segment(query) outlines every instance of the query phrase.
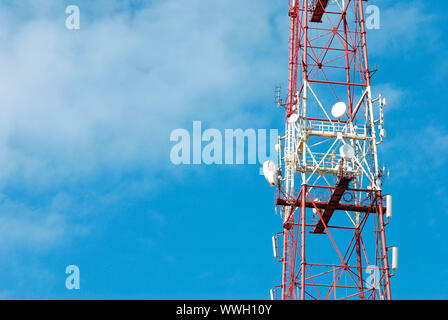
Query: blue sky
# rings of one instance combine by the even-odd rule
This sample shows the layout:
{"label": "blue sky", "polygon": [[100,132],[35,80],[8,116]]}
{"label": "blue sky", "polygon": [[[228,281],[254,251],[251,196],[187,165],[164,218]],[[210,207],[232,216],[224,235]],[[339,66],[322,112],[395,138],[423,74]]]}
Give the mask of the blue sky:
{"label": "blue sky", "polygon": [[[178,128],[191,129],[193,120],[201,120],[203,128],[282,128],[282,112],[272,104],[274,85],[287,83],[288,1],[257,0],[235,1],[174,0],[154,1],[83,0],[5,1],[0,2],[0,190],[0,298],[119,299],[267,299],[270,287],[280,284],[280,266],[272,256],[271,236],[282,229],[279,217],[274,215],[274,195],[259,172],[259,165],[218,165],[174,166],[170,161],[170,132]],[[392,281],[393,297],[401,299],[448,299],[448,240],[443,228],[448,218],[447,202],[448,112],[443,106],[448,97],[444,84],[448,79],[445,1],[409,1],[371,1],[381,9],[381,29],[368,31],[370,64],[380,67],[373,79],[374,93],[383,93],[390,101],[386,111],[387,139],[380,154],[392,173],[384,190],[394,195],[394,216],[388,231],[388,243],[400,247],[399,271]],[[78,5],[81,12],[81,30],[72,31],[65,28],[65,7],[72,4]],[[82,289],[69,291],[65,287],[65,267],[72,264],[80,267]]]}

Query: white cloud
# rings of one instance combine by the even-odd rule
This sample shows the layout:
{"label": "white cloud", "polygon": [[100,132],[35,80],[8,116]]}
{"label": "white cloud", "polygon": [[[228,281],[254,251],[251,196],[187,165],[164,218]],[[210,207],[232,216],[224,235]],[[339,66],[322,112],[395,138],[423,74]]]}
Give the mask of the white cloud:
{"label": "white cloud", "polygon": [[49,249],[62,242],[66,232],[67,225],[66,218],[63,214],[55,212],[45,212],[45,210],[39,209],[33,210],[22,204],[18,203],[14,203],[3,197],[0,203],[0,252],[6,252],[13,248],[22,247],[29,248],[40,251]]}
{"label": "white cloud", "polygon": [[[372,30],[368,31],[369,52],[373,55],[390,56],[399,55],[402,57],[415,55],[415,46],[418,45],[420,51],[427,49],[431,50],[432,45],[438,38],[438,31],[434,22],[439,18],[432,13],[430,13],[428,1],[414,0],[409,2],[395,2],[388,4],[382,1],[375,1],[371,3],[376,5],[380,8],[381,26],[379,30]],[[427,45],[421,46],[422,40]]]}
{"label": "white cloud", "polygon": [[413,126],[399,130],[394,138],[386,141],[382,149],[387,158],[392,157],[394,161],[390,164],[392,177],[397,181],[401,179],[414,183],[421,183],[422,178],[429,179],[430,176],[432,183],[439,183],[441,177],[440,170],[445,167],[448,161],[448,130],[444,125],[433,122],[420,129]]}
{"label": "white cloud", "polygon": [[[9,31],[2,38],[10,45],[0,52],[0,81],[2,89],[0,97],[4,125],[0,134],[2,161],[8,169],[2,177],[16,179],[19,170],[23,177],[44,188],[48,183],[77,182],[101,168],[121,171],[137,167],[144,168],[150,159],[167,160],[160,151],[166,152],[170,130],[196,119],[205,120],[221,125],[225,122],[228,126],[244,124],[249,117],[251,103],[261,103],[258,87],[268,81],[270,90],[275,82],[276,60],[270,60],[269,51],[276,52],[272,45],[276,25],[269,23],[270,16],[267,4],[255,1],[243,2],[166,1],[137,13],[132,20],[125,14],[117,14],[84,23],[79,32],[66,30],[59,16],[47,21],[36,16],[17,25],[1,26]],[[260,58],[259,49],[268,58]],[[257,125],[267,120],[258,118]],[[265,94],[271,99],[271,91]]]}
{"label": "white cloud", "polygon": [[[286,76],[287,56],[287,32],[280,38],[278,30],[287,19],[277,20],[279,5],[267,1],[161,1],[131,14],[119,11],[130,4],[119,1],[80,2],[81,31],[70,31],[65,28],[65,8],[59,0],[47,1],[43,5],[30,1],[3,3],[0,7],[0,65],[0,164],[0,191],[12,186],[21,190],[21,198],[47,193],[55,197],[61,188],[71,190],[80,184],[89,186],[101,173],[119,177],[127,172],[140,171],[149,176],[169,165],[170,131],[175,128],[189,126],[193,120],[202,120],[212,125],[226,127],[252,127],[269,123],[268,117],[252,116],[263,105],[271,105],[273,85]],[[21,200],[5,198],[0,211],[5,213],[0,220],[5,232],[2,239],[9,245],[50,246],[70,234],[66,227],[69,220],[66,213],[86,205],[84,201],[70,202],[66,211],[51,210],[52,203],[41,204],[36,208]],[[135,189],[132,183],[128,186],[111,187],[113,191],[121,193]],[[106,194],[98,196],[108,202],[120,195]],[[140,190],[148,190],[149,178],[144,183]],[[284,53],[284,62],[278,59],[278,52]]]}

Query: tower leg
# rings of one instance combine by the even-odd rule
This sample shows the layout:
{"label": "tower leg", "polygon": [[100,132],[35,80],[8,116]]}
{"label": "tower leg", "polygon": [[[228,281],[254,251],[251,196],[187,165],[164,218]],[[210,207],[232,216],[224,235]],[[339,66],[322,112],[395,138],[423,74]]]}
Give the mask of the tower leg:
{"label": "tower leg", "polygon": [[301,214],[301,256],[302,254],[301,261],[301,300],[305,300],[305,269],[306,265],[305,250],[305,233],[306,209],[305,205],[306,191],[306,185],[302,185]]}
{"label": "tower leg", "polygon": [[[288,231],[285,226],[284,228],[283,235],[283,257],[282,262],[283,264],[282,269],[283,267],[282,276],[282,300],[286,300],[286,283],[287,273],[288,253]],[[287,212],[283,213],[286,214],[286,213]]]}
{"label": "tower leg", "polygon": [[361,247],[360,240],[361,242],[361,236],[360,232],[359,227],[359,225],[355,232],[356,234],[356,246],[357,258],[358,272],[359,282],[360,298],[361,300],[365,300],[363,284],[362,256]]}

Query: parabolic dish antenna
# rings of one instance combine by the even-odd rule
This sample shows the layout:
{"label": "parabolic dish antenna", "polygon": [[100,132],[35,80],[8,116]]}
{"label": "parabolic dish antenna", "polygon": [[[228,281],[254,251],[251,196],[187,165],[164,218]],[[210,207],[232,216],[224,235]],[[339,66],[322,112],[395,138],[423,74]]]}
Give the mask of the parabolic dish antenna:
{"label": "parabolic dish antenna", "polygon": [[270,160],[263,162],[263,173],[265,177],[269,184],[269,185],[274,186],[277,184],[278,180],[278,168],[274,161]]}
{"label": "parabolic dish antenna", "polygon": [[289,116],[288,121],[288,123],[293,123],[297,122],[297,121],[299,117],[300,116],[296,113],[293,113],[293,114]]}
{"label": "parabolic dish antenna", "polygon": [[340,147],[340,155],[343,159],[348,160],[352,159],[353,158],[355,154],[355,150],[354,149],[351,145],[347,144],[344,144],[344,145]]}
{"label": "parabolic dish antenna", "polygon": [[331,112],[333,117],[337,119],[340,119],[346,114],[347,108],[346,104],[343,102],[337,102],[332,108]]}

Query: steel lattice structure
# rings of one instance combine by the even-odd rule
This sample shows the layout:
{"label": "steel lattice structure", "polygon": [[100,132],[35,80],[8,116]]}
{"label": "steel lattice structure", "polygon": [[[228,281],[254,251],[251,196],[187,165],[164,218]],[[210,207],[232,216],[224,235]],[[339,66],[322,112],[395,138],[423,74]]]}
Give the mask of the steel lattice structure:
{"label": "steel lattice structure", "polygon": [[[390,279],[395,268],[389,265],[390,248],[386,243],[386,226],[391,213],[391,197],[383,194],[382,187],[385,169],[379,167],[378,148],[385,136],[383,116],[384,97],[372,98],[371,78],[373,71],[369,68],[364,17],[364,0],[289,0],[290,33],[289,44],[289,75],[287,97],[283,103],[279,97],[279,103],[286,111],[284,136],[279,137],[279,158],[276,203],[280,210],[284,229],[274,237],[274,254],[282,264],[282,284],[270,292],[276,299],[391,299]],[[345,110],[344,116],[336,120],[330,110],[336,102],[344,102]]]}

